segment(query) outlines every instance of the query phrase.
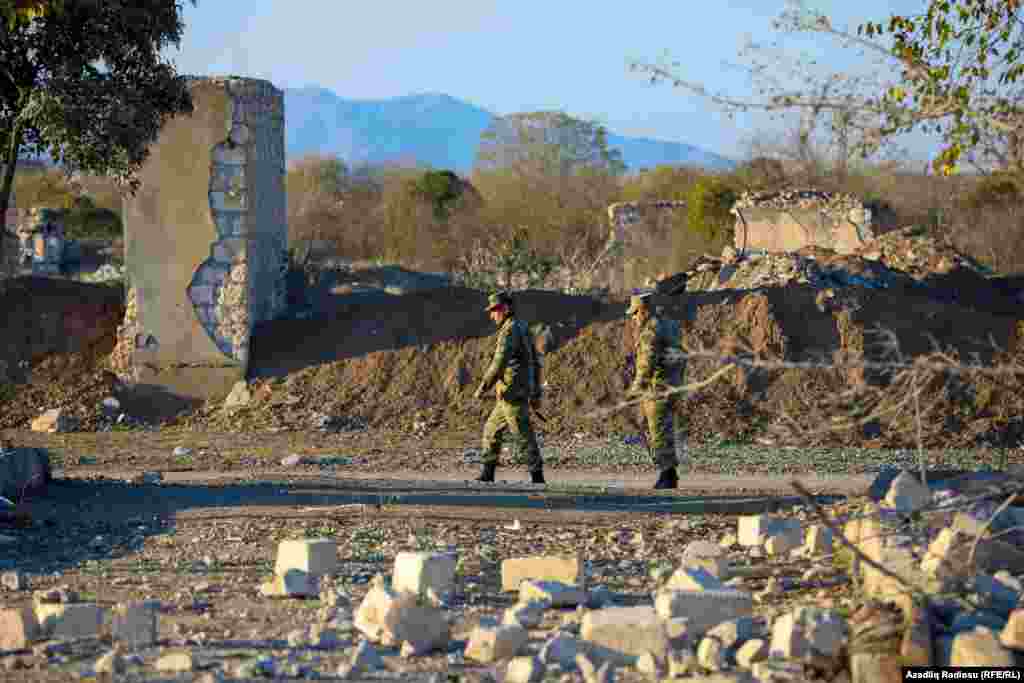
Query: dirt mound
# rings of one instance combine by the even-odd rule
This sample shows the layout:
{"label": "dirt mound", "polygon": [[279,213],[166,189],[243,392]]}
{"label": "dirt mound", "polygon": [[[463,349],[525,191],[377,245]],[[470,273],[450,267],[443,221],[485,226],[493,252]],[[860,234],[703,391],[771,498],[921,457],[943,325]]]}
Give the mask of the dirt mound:
{"label": "dirt mound", "polygon": [[[312,428],[333,416],[354,419],[371,427],[415,432],[427,428],[465,435],[477,433],[491,404],[470,398],[491,354],[493,328],[482,315],[483,295],[472,290],[448,289],[392,298],[385,307],[320,322],[320,339],[345,353],[286,374],[257,379],[251,405],[227,414],[214,402],[184,423],[221,429]],[[684,321],[686,347],[727,354],[741,352],[765,359],[824,362],[849,356],[881,359],[882,351],[872,347],[871,328],[878,324],[892,330],[904,353],[917,356],[932,350],[929,334],[963,357],[995,358],[988,337],[1005,347],[1013,342],[1014,319],[941,303],[907,291],[860,290],[852,307],[845,299],[821,304],[819,291],[809,285],[751,291],[697,292],[688,297],[655,297],[664,315]],[[617,405],[632,377],[632,328],[624,320],[625,304],[530,290],[519,294],[520,317],[544,327],[553,348],[545,355],[546,396],[538,429],[545,435],[568,437],[581,433],[595,438],[638,432],[635,410],[626,409],[595,420],[590,415]],[[756,439],[774,422],[807,413],[808,403],[841,393],[864,376],[844,370],[764,369],[733,369],[720,381],[682,401],[680,411],[694,439]],[[876,431],[836,434],[833,443],[912,444],[914,432]],[[264,340],[274,336],[302,345],[312,344],[314,323],[299,332],[292,321],[280,321],[263,330]],[[690,361],[688,380],[701,381],[723,366],[720,358],[696,358]],[[982,408],[970,414],[970,420],[997,420],[998,415]],[[420,339],[420,344],[398,343],[401,337]]]}
{"label": "dirt mound", "polygon": [[0,428],[22,427],[48,408],[66,408],[88,428],[94,425],[102,399],[112,394],[116,380],[105,368],[105,362],[114,346],[114,332],[124,314],[121,288],[117,287],[38,277],[25,277],[12,280],[6,292],[0,296],[0,384]]}
{"label": "dirt mound", "polygon": [[[462,439],[477,437],[490,403],[471,399],[492,352],[494,328],[484,313],[485,293],[460,287],[443,287],[396,295],[332,295],[329,305],[307,319],[262,323],[254,333],[250,404],[226,413],[219,400],[178,418],[176,423],[201,429],[236,431],[276,429],[306,430],[368,427],[412,433],[428,429]],[[770,286],[754,291],[727,288],[654,298],[663,315],[683,321],[686,348],[736,357],[800,363],[849,359],[886,360],[886,348],[874,345],[873,328],[889,329],[910,359],[931,352],[933,338],[957,357],[992,362],[998,356],[990,341],[1005,349],[1021,345],[1017,318],[935,299],[923,287],[859,287],[852,279],[826,297],[815,281],[789,281],[785,287]],[[13,338],[49,340],[19,344],[19,357],[31,361],[21,377],[13,377],[0,401],[3,427],[22,427],[46,408],[69,407],[87,429],[96,422],[100,401],[114,389],[112,377],[103,370],[122,311],[119,289],[43,279],[20,289],[22,299],[4,299],[5,310],[20,310]],[[537,427],[547,437],[636,435],[639,425],[632,407],[593,420],[593,414],[618,405],[632,376],[632,329],[624,319],[625,303],[528,290],[516,296],[520,317],[533,324],[545,350],[546,398]],[[715,382],[681,401],[679,411],[694,441],[763,439],[780,421],[823,420],[820,411],[852,386],[884,385],[893,377],[850,369],[813,369],[796,367],[734,367]],[[995,378],[965,373],[956,385],[938,380],[923,388],[931,428],[924,432],[930,446],[1012,442],[1020,397],[1018,376]],[[913,444],[917,431],[904,424],[905,411],[890,421],[829,436],[832,443],[903,446]],[[721,357],[696,356],[689,361],[688,381],[703,381],[724,366]]]}

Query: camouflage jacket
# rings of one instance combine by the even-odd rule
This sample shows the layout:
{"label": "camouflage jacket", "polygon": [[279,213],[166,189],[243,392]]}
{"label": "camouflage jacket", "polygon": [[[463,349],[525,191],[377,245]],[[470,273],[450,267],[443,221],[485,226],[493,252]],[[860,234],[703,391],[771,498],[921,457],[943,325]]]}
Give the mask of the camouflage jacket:
{"label": "camouflage jacket", "polygon": [[482,388],[486,391],[495,385],[497,398],[505,400],[518,401],[540,396],[540,370],[539,359],[533,344],[532,336],[526,323],[510,317],[499,327],[494,355],[481,383]]}
{"label": "camouflage jacket", "polygon": [[642,393],[650,391],[661,391],[668,387],[681,385],[685,363],[674,361],[665,353],[669,350],[681,351],[681,332],[677,321],[660,319],[653,316],[637,332],[635,348],[635,371],[630,393]]}

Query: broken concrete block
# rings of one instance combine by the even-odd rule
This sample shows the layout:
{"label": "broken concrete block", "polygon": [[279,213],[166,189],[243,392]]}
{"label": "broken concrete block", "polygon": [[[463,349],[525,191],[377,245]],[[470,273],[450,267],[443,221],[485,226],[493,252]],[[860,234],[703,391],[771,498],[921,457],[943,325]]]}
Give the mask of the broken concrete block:
{"label": "broken concrete block", "polygon": [[46,411],[33,420],[30,426],[31,430],[36,432],[59,433],[71,431],[74,427],[74,419],[61,408],[55,408]]}
{"label": "broken concrete block", "polygon": [[743,546],[761,546],[771,534],[785,527],[785,522],[782,518],[765,514],[740,516],[738,520],[738,543]]}
{"label": "broken concrete block", "polygon": [[158,640],[158,610],[152,605],[148,603],[123,603],[118,605],[112,610],[111,621],[112,637],[117,641],[122,642],[133,648],[149,646]]}
{"label": "broken concrete block", "polygon": [[450,636],[450,626],[442,610],[432,605],[421,603],[417,596],[407,592],[397,593],[385,587],[381,581],[377,581],[371,587],[356,612],[353,625],[370,640],[386,646],[398,645],[404,641],[409,641],[420,651],[429,651],[447,646]]}
{"label": "broken concrete block", "polygon": [[726,649],[722,642],[717,638],[713,636],[705,636],[701,640],[697,650],[697,658],[698,662],[702,667],[711,671],[719,671],[727,667]]}
{"label": "broken concrete block", "polygon": [[886,507],[905,513],[911,513],[924,508],[931,503],[932,497],[930,489],[921,483],[919,478],[904,470],[891,482],[884,501]]}
{"label": "broken concrete block", "polygon": [[39,637],[39,625],[34,611],[29,607],[0,609],[0,650],[19,650],[27,648],[32,641]]}
{"label": "broken concrete block", "polygon": [[758,628],[757,623],[753,617],[741,617],[724,621],[705,632],[705,638],[710,637],[716,638],[727,652],[734,650],[739,643],[753,638],[757,633]]}
{"label": "broken concrete block", "polygon": [[579,556],[536,556],[520,558],[510,558],[503,561],[501,567],[502,591],[518,591],[521,581],[529,579],[543,581],[556,581],[569,585],[579,585],[582,589],[585,585],[582,563]]}
{"label": "broken concrete block", "polygon": [[950,666],[959,667],[1009,667],[1014,665],[1014,658],[1011,652],[1001,645],[999,639],[991,629],[980,626],[971,631],[960,632],[954,637],[950,659]]}
{"label": "broken concrete block", "polygon": [[[768,658],[754,663],[751,667],[751,672],[756,682],[762,682],[807,681],[805,667],[802,662],[797,662]],[[875,683],[895,683],[895,681],[878,681]]]}
{"label": "broken concrete block", "polygon": [[477,627],[471,634],[464,652],[465,657],[481,663],[490,663],[514,657],[519,654],[529,637],[526,629],[516,625],[503,625],[492,628]]}
{"label": "broken concrete block", "polygon": [[727,589],[715,591],[691,591],[669,590],[659,591],[655,597],[655,610],[662,619],[684,617],[688,619],[689,638],[698,638],[715,626],[725,621],[751,615],[753,611],[753,599],[751,593],[735,590]]}
{"label": "broken concrete block", "polygon": [[587,591],[572,585],[568,585],[558,581],[540,580],[525,580],[520,583],[519,592],[519,603],[539,602],[546,603],[554,607],[571,607],[586,603],[588,598]]}
{"label": "broken concrete block", "polygon": [[190,650],[180,650],[162,654],[155,663],[156,670],[161,672],[172,673],[190,672],[195,669],[196,663],[194,653]]}
{"label": "broken concrete block", "polygon": [[1011,612],[1008,622],[1001,632],[1000,639],[1001,644],[1008,648],[1019,651],[1024,650],[1024,608],[1019,608]]}
{"label": "broken concrete block", "polygon": [[455,554],[422,552],[401,552],[396,555],[392,579],[392,588],[396,591],[407,591],[417,595],[423,595],[435,601],[442,596],[451,592],[454,588],[457,559]]}
{"label": "broken concrete block", "polygon": [[320,576],[297,569],[289,569],[283,574],[277,574],[269,581],[262,583],[260,589],[260,594],[265,597],[282,597],[293,598],[318,597],[320,592]]}
{"label": "broken concrete block", "polygon": [[524,656],[520,657],[513,657],[509,662],[505,674],[504,683],[539,683],[543,680],[545,672],[545,668],[542,662],[538,658],[531,656]]}
{"label": "broken concrete block", "polygon": [[104,610],[96,604],[90,603],[45,603],[36,605],[35,610],[41,633],[47,637],[56,639],[61,638],[68,639],[97,637],[104,620]]}
{"label": "broken concrete block", "polygon": [[720,580],[706,569],[698,566],[684,566],[674,572],[664,586],[665,590],[687,590],[692,591],[721,590],[725,587]]}
{"label": "broken concrete block", "polygon": [[96,673],[101,674],[120,675],[126,672],[127,666],[124,657],[114,649],[105,653],[98,658],[94,664],[93,669]]}
{"label": "broken concrete block", "polygon": [[276,575],[285,575],[288,570],[295,569],[314,575],[320,576],[332,574],[337,570],[337,553],[335,540],[326,538],[300,539],[284,540],[279,543],[274,571]]}
{"label": "broken concrete block", "polygon": [[765,660],[769,655],[770,648],[767,640],[758,638],[754,638],[743,643],[737,650],[735,657],[738,666],[745,669],[750,669],[754,663]]}
{"label": "broken concrete block", "polygon": [[770,652],[770,656],[785,659],[802,659],[819,655],[830,657],[837,655],[846,641],[849,631],[846,621],[839,613],[831,610],[808,607],[802,607],[776,619],[773,625]]}
{"label": "broken concrete block", "polygon": [[629,665],[637,657],[646,652],[650,652],[661,660],[666,658],[669,647],[669,639],[663,622],[653,608],[644,606],[636,607],[616,607],[590,611],[585,614],[581,623],[580,636],[583,640],[603,648],[618,664]]}

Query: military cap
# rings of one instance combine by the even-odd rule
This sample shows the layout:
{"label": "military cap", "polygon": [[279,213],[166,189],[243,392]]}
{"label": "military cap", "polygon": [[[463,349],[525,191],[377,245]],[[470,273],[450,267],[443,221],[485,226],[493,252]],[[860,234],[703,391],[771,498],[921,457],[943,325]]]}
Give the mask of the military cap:
{"label": "military cap", "polygon": [[652,294],[650,291],[645,293],[635,294],[631,296],[629,306],[626,312],[626,316],[630,316],[642,309],[650,310],[650,298]]}
{"label": "military cap", "polygon": [[504,305],[511,308],[512,304],[511,296],[507,290],[503,290],[490,295],[488,299],[488,304],[484,311],[488,312],[500,305]]}

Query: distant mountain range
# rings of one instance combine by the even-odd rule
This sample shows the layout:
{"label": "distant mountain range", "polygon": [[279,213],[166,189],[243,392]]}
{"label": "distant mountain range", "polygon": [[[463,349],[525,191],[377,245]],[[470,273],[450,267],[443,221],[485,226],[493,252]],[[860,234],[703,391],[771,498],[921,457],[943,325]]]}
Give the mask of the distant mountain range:
{"label": "distant mountain range", "polygon": [[[325,89],[312,86],[284,90],[286,122],[286,150],[290,160],[313,153],[339,156],[350,165],[396,162],[419,163],[466,173],[472,168],[481,134],[496,115],[448,95],[435,93],[411,95],[381,100],[346,100]],[[722,170],[734,167],[733,161],[697,147],[677,142],[621,136],[609,131],[609,147],[619,149],[629,170],[665,164],[690,165]]]}

